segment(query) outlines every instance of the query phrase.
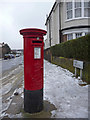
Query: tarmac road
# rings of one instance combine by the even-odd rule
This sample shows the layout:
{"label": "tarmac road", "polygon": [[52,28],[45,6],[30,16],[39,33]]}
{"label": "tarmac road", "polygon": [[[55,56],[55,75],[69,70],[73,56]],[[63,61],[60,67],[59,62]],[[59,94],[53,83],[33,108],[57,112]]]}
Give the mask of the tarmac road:
{"label": "tarmac road", "polygon": [[[6,60],[0,60],[0,61],[2,65],[1,69],[2,67],[2,70],[0,72],[3,72],[1,73],[0,73],[1,77],[0,75],[0,95],[1,93],[0,98],[0,113],[1,111],[0,116],[1,118],[3,114],[1,113],[5,113],[5,112],[8,108],[8,107],[11,103],[14,91],[23,85],[24,78],[23,67],[23,56],[18,57],[13,59],[8,60],[10,59]],[[2,99],[2,103],[1,101]]]}
{"label": "tarmac road", "polygon": [[21,57],[18,57],[10,59],[4,60],[0,60],[0,67],[1,71],[0,72],[2,72],[2,73],[13,68],[17,67],[18,65],[23,63],[23,56],[19,56]]}

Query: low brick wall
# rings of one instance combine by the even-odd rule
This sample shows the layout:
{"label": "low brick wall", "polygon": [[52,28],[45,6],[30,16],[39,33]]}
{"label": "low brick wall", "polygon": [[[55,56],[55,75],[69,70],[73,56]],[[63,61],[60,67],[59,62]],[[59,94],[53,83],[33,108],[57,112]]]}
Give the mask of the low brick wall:
{"label": "low brick wall", "polygon": [[[75,68],[73,66],[73,59],[70,59],[61,57],[57,57],[53,56],[52,59],[52,61],[51,62],[64,68],[69,70],[70,72],[74,73],[75,72]],[[90,83],[90,73],[89,75],[90,71],[90,62],[84,62],[84,68],[82,72],[82,80],[88,83],[89,85]],[[80,76],[80,71],[81,70],[77,69],[77,77]]]}
{"label": "low brick wall", "polygon": [[53,56],[52,59],[52,63],[56,64],[64,68],[69,70],[70,72],[74,73],[75,69],[74,71],[73,62],[73,60],[71,59],[61,57],[57,57]]}
{"label": "low brick wall", "polygon": [[[51,49],[48,49],[44,51],[44,58],[50,62],[60,66],[64,68],[69,70],[70,72],[74,73],[75,72],[75,68],[73,66],[73,60],[75,59],[67,59],[69,58],[60,57],[52,56],[52,54],[50,50]],[[84,68],[82,74],[82,80],[88,83],[89,85],[90,83],[90,62],[84,62]],[[80,76],[80,71],[81,70],[77,69],[77,77]]]}
{"label": "low brick wall", "polygon": [[47,61],[51,62],[52,56],[50,49],[49,47],[48,49],[44,50],[44,59],[49,60]]}

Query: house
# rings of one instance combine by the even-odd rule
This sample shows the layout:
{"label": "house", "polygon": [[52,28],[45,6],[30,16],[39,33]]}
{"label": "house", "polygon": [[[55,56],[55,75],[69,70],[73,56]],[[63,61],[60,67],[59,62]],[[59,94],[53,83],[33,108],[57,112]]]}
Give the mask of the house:
{"label": "house", "polygon": [[73,0],[66,0],[60,1],[62,0],[56,0],[56,1],[53,6],[46,20],[46,23],[45,23],[47,31],[47,39],[45,41],[45,49],[49,48],[50,46],[54,46],[55,44],[59,44],[66,41],[77,38],[81,36],[84,36],[89,33],[90,27],[89,23],[90,17],[90,0],[77,0],[79,1]]}
{"label": "house", "polygon": [[11,50],[11,53],[18,54],[23,54],[23,49],[15,49]]}
{"label": "house", "polygon": [[0,43],[0,58],[2,58],[2,43]]}
{"label": "house", "polygon": [[0,58],[2,58],[3,54],[3,47],[5,46],[4,42],[2,43],[0,43]]}

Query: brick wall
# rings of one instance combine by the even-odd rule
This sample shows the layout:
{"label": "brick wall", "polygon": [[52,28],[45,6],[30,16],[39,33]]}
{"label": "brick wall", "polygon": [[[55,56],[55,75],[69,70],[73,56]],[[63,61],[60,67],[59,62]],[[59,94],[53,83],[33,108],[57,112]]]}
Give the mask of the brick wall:
{"label": "brick wall", "polygon": [[66,42],[67,40],[67,35],[63,35],[62,38],[62,42]]}

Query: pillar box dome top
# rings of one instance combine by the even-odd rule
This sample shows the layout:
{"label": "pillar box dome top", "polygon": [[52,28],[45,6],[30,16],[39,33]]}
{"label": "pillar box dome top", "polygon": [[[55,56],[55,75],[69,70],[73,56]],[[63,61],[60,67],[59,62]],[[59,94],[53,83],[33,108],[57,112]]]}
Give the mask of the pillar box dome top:
{"label": "pillar box dome top", "polygon": [[47,32],[45,30],[34,28],[26,28],[28,29],[24,29],[20,30],[20,34],[24,36],[30,35],[30,36],[34,35],[35,36],[39,36],[37,35],[42,36],[46,35]]}

